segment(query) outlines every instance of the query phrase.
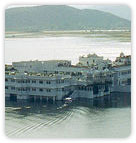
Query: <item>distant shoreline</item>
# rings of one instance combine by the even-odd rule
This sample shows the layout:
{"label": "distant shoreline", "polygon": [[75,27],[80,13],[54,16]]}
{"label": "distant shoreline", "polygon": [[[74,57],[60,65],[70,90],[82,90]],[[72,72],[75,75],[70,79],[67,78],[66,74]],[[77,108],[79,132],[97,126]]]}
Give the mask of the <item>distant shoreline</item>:
{"label": "distant shoreline", "polygon": [[5,32],[5,40],[11,39],[30,38],[38,38],[55,37],[79,37],[96,38],[106,38],[110,40],[116,40],[122,42],[131,42],[131,31],[127,30],[90,30],[92,31],[88,30],[78,30],[76,31],[48,31],[32,32]]}
{"label": "distant shoreline", "polygon": [[[31,32],[27,32],[11,31],[5,32],[5,38],[41,38],[47,36],[56,36],[54,37],[61,36],[71,36],[75,35],[78,36],[82,35],[89,36],[97,34],[100,34],[99,36],[102,37],[108,37],[106,36],[115,37],[119,37],[117,38],[121,37],[129,39],[131,39],[131,31],[129,30],[72,30],[74,31],[70,30],[72,31],[43,31]],[[97,36],[99,35],[95,35]]]}

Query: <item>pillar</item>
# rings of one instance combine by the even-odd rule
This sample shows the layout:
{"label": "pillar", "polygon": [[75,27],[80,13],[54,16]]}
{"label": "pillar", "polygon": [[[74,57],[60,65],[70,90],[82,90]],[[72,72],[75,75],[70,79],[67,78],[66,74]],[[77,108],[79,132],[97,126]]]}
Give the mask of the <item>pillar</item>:
{"label": "pillar", "polygon": [[40,103],[42,100],[42,96],[40,96]]}
{"label": "pillar", "polygon": [[48,103],[48,96],[46,99]]}
{"label": "pillar", "polygon": [[55,97],[53,97],[53,102],[55,102]]}
{"label": "pillar", "polygon": [[36,100],[36,96],[34,96],[34,103]]}

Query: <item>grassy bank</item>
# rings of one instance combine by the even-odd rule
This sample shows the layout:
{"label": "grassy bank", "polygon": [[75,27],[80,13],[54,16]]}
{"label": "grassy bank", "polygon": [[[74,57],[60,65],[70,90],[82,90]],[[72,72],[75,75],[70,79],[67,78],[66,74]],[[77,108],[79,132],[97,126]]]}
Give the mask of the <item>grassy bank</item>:
{"label": "grassy bank", "polygon": [[125,41],[131,41],[131,31],[116,31],[118,30],[112,31],[106,31],[106,30],[104,31],[100,30],[99,31],[93,30],[95,31],[87,30],[79,30],[75,31],[46,31],[30,32],[17,32],[13,31],[9,32],[5,32],[5,38],[40,38],[48,36],[56,37],[65,36],[81,36],[93,38],[111,38],[116,40]]}

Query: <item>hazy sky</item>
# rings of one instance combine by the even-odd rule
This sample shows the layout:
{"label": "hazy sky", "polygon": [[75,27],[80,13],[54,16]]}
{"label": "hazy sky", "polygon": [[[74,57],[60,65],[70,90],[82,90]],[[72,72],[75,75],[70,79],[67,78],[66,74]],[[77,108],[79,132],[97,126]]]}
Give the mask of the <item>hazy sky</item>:
{"label": "hazy sky", "polygon": [[[81,9],[94,9],[103,11],[112,13],[113,14],[126,19],[131,20],[131,9],[126,5],[68,5],[70,6]],[[34,6],[39,6],[37,5],[12,5],[7,8],[19,7]]]}

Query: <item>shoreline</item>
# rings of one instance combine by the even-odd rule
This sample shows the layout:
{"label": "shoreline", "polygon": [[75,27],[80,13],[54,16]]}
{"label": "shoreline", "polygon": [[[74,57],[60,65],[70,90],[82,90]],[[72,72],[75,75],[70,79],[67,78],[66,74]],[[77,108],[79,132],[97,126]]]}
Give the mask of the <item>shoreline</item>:
{"label": "shoreline", "polygon": [[15,31],[11,32],[5,32],[5,36],[6,40],[8,38],[41,38],[47,36],[59,37],[60,36],[84,36],[82,35],[86,36],[90,36],[91,38],[100,37],[100,38],[104,37],[108,38],[106,37],[114,37],[118,38],[122,37],[123,38],[127,38],[131,40],[131,31],[127,30],[79,30],[75,31],[46,31],[30,32],[19,32]]}

